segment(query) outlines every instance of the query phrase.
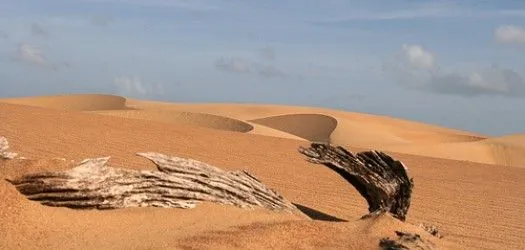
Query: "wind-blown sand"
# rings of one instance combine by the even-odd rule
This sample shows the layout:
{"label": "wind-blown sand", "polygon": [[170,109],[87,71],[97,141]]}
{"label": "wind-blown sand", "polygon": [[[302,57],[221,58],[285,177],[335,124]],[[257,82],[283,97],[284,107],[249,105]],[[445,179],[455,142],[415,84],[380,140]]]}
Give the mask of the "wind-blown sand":
{"label": "wind-blown sand", "polygon": [[[523,159],[523,135],[492,138],[471,133],[385,117],[315,108],[265,105],[206,104],[174,104],[129,100],[124,106],[106,95],[67,96],[69,106],[59,110],[65,98],[25,98],[23,103],[12,99],[7,104],[0,100],[0,136],[5,136],[11,144],[11,150],[31,160],[0,161],[0,179],[38,171],[67,169],[84,158],[111,156],[110,164],[134,169],[153,169],[153,165],[134,154],[143,151],[152,151],[200,160],[228,170],[246,169],[294,203],[318,211],[314,217],[321,218],[323,213],[347,222],[308,220],[294,215],[258,210],[247,210],[213,204],[202,204],[191,210],[155,208],[138,208],[107,211],[86,211],[48,207],[29,201],[5,181],[0,181],[0,242],[3,249],[70,248],[190,248],[229,249],[233,247],[250,248],[346,248],[361,249],[376,248],[380,237],[393,236],[394,230],[420,230],[409,224],[432,223],[440,228],[445,238],[436,241],[439,247],[451,249],[519,249],[525,247],[525,217],[523,213],[525,198],[522,194],[525,190]],[[331,142],[347,146],[354,151],[372,148],[391,150],[393,156],[404,162],[415,182],[414,195],[406,224],[387,216],[367,221],[358,220],[366,211],[366,203],[356,190],[328,168],[307,163],[296,149],[309,143],[303,138],[319,138],[330,130],[330,123],[319,123],[319,114],[337,119],[337,125],[330,135]],[[285,122],[271,123],[272,129],[253,121],[271,117],[270,121],[283,116],[287,119],[300,116],[307,129],[292,123],[288,128]],[[163,119],[163,114],[199,113],[197,121],[175,115]],[[129,107],[140,111],[129,113]],[[101,107],[100,115],[94,107]],[[503,162],[507,165],[492,164]]]}

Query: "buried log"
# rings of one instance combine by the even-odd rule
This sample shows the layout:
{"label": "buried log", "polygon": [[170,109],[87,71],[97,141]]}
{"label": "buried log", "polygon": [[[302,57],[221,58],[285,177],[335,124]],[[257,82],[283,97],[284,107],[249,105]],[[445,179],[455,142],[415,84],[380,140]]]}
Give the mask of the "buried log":
{"label": "buried log", "polygon": [[354,154],[339,146],[335,147],[331,145],[320,143],[312,143],[309,148],[300,147],[299,152],[308,157],[307,160],[312,163],[323,164],[335,171],[356,188],[359,192],[366,200],[369,206],[370,215],[365,215],[365,217],[379,214],[383,212],[389,212],[396,218],[404,222],[410,205],[413,180],[408,177],[406,167],[399,161],[395,160],[383,152],[375,151],[367,151]]}
{"label": "buried log", "polygon": [[74,208],[86,208],[109,209],[132,207],[143,207],[194,208],[198,202],[205,201],[213,202],[246,208],[261,207],[272,210],[294,210],[295,206],[276,192],[268,188],[252,175],[244,171],[234,171],[228,172],[196,160],[172,157],[157,153],[138,153],[138,155],[153,161],[157,166],[158,171],[121,169],[105,166],[110,157],[83,160],[78,166],[66,171],[37,173],[27,175],[9,181],[17,187],[15,188],[29,199],[50,206],[58,206]]}
{"label": "buried log", "polygon": [[9,145],[8,140],[4,137],[0,136],[0,160],[4,159],[11,159],[15,158],[18,154],[13,152],[9,152]]}

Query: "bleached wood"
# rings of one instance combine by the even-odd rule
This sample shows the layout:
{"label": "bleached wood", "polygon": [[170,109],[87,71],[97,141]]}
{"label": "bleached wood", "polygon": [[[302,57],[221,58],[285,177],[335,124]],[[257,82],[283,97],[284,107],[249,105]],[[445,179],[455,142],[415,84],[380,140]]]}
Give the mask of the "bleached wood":
{"label": "bleached wood", "polygon": [[0,135],[0,160],[3,159],[14,159],[18,154],[13,152],[9,152],[9,145],[8,141],[5,137],[1,137]]}
{"label": "bleached wood", "polygon": [[57,172],[48,172],[26,175],[10,181],[23,194],[28,198],[49,206],[61,206],[73,208],[86,208],[109,209],[131,207],[145,207],[192,208],[202,201],[207,201],[247,208],[261,207],[273,210],[294,210],[296,207],[279,194],[265,186],[256,178],[245,171],[235,171],[227,172],[208,164],[195,160],[176,157],[172,157],[157,153],[150,152],[136,154],[152,161],[157,165],[158,171],[144,170],[140,171],[106,166],[109,157],[86,159],[77,166],[70,170]]}

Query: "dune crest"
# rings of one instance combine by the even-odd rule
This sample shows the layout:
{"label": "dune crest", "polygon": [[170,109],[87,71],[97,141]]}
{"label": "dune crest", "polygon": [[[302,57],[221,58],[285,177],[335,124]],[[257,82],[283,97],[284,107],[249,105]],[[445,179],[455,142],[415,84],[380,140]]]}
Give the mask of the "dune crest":
{"label": "dune crest", "polygon": [[62,110],[87,111],[104,110],[122,110],[129,109],[126,105],[126,98],[120,96],[103,94],[73,94],[69,95],[45,96],[32,97],[10,98],[0,99],[0,102],[46,108]]}
{"label": "dune crest", "polygon": [[221,130],[232,131],[246,133],[253,130],[255,128],[248,123],[227,117],[211,114],[201,113],[170,110],[120,110],[116,111],[96,111],[92,113],[128,118],[146,120],[169,123],[177,123]]}
{"label": "dune crest", "polygon": [[321,108],[276,105],[234,104],[202,104],[172,103],[136,100],[112,95],[83,94],[79,95],[67,95],[0,99],[2,102],[62,110],[83,111],[113,116],[199,127],[306,141],[328,142],[348,147],[357,147],[456,160],[520,167],[525,167],[525,139],[520,135],[491,138],[483,135],[385,116],[340,111]]}
{"label": "dune crest", "polygon": [[285,132],[289,133],[313,142],[330,142],[330,136],[337,126],[337,120],[333,117],[321,114],[289,114],[285,115],[274,116],[251,120],[248,121],[261,125],[262,125]]}

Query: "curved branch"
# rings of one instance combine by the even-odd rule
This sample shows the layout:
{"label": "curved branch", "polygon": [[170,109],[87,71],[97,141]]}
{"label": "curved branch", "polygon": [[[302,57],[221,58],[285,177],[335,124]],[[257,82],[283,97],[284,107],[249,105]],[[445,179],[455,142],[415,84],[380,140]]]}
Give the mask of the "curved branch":
{"label": "curved branch", "polygon": [[312,143],[309,148],[300,147],[299,152],[308,157],[307,160],[313,163],[325,165],[335,171],[356,188],[359,192],[366,200],[369,206],[369,211],[372,215],[384,212],[390,212],[395,217],[404,221],[410,205],[411,194],[413,186],[413,180],[407,176],[407,168],[399,161],[393,159],[385,153],[377,151],[372,151],[360,152],[355,155],[340,146],[336,147],[327,144],[317,143]]}

